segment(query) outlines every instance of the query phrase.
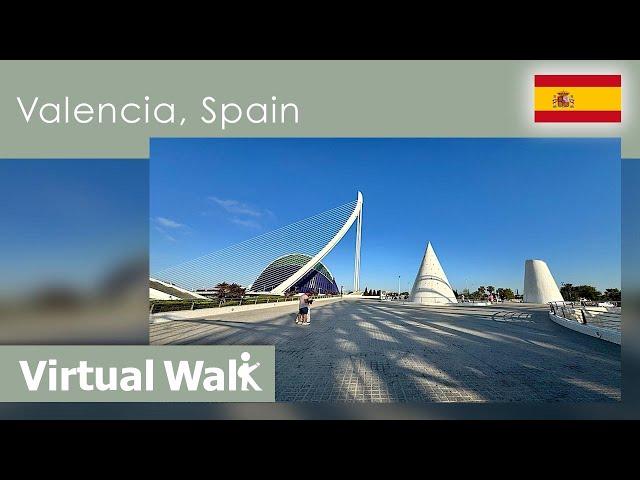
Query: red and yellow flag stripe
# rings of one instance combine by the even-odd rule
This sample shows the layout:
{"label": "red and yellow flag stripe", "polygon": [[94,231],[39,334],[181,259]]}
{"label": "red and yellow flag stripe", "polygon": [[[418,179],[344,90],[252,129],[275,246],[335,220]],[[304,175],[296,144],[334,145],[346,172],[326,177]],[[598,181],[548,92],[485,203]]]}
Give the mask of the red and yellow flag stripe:
{"label": "red and yellow flag stripe", "polygon": [[621,122],[621,75],[535,75],[535,93],[534,98],[535,122]]}

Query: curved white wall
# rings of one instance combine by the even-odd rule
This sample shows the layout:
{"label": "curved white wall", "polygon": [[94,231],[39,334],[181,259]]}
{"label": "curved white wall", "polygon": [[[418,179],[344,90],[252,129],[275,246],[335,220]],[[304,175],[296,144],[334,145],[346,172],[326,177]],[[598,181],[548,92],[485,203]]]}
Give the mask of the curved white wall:
{"label": "curved white wall", "polygon": [[529,303],[545,304],[551,302],[562,301],[564,300],[552,275],[547,265],[544,261],[531,259],[525,261],[524,292],[523,301]]}
{"label": "curved white wall", "polygon": [[149,290],[149,299],[152,300],[180,300],[180,298],[160,291],[150,287]]}

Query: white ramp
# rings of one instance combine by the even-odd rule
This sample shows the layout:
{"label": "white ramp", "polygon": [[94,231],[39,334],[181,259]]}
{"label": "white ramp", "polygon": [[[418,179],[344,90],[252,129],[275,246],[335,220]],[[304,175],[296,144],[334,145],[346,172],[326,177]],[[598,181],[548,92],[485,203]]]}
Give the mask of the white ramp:
{"label": "white ramp", "polygon": [[430,242],[429,241],[412,289],[409,300],[416,303],[425,304],[444,304],[457,303],[457,300],[450,285],[446,275],[442,267]]}

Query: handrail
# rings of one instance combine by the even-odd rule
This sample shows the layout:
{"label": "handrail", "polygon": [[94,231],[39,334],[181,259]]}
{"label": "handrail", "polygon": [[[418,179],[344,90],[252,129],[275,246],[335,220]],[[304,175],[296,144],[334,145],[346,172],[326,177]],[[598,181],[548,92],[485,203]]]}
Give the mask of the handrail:
{"label": "handrail", "polygon": [[[267,303],[280,303],[295,302],[299,301],[299,297],[294,296],[288,297],[268,297],[260,299],[259,297],[251,298],[254,296],[246,296],[232,298],[203,300],[186,300],[150,300],[150,314],[173,311],[194,310],[204,308],[218,308],[226,306],[238,306],[250,304]],[[313,295],[313,298],[324,298],[339,297],[340,294],[333,295],[327,294]]]}
{"label": "handrail", "polygon": [[621,301],[611,301],[607,300],[603,301],[583,300],[577,301],[561,301],[551,302],[549,303],[561,305],[563,304],[566,305],[572,305],[570,306],[578,305],[588,307],[588,306],[611,307],[621,307]]}
{"label": "handrail", "polygon": [[594,325],[602,328],[620,331],[621,327],[621,311],[620,302],[610,302],[610,305],[598,304],[598,302],[581,301],[571,302],[566,300],[561,302],[549,302],[549,310],[553,315],[585,325]]}

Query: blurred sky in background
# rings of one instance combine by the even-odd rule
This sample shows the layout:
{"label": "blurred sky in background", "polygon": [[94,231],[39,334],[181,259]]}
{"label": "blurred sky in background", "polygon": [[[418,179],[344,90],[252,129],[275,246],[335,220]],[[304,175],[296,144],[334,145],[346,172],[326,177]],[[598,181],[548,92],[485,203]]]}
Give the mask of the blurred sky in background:
{"label": "blurred sky in background", "polygon": [[0,294],[24,294],[44,288],[59,287],[87,292],[98,287],[105,278],[136,258],[145,258],[148,241],[147,229],[148,205],[148,162],[141,160],[0,160],[0,174],[2,206],[0,214],[0,263],[1,267]]}
{"label": "blurred sky in background", "polygon": [[[557,283],[590,284],[602,289],[620,286],[621,163],[619,139],[151,139],[151,191],[150,218],[151,272],[169,267],[356,199],[357,190],[363,191],[364,201],[361,287],[396,290],[399,274],[402,290],[410,290],[427,242],[431,241],[454,288],[475,290],[480,284],[523,290],[524,259],[537,258],[547,261]],[[354,228],[324,260],[344,290],[352,288]]]}

